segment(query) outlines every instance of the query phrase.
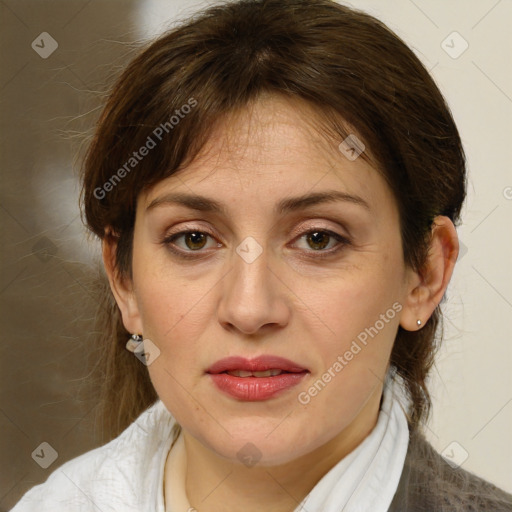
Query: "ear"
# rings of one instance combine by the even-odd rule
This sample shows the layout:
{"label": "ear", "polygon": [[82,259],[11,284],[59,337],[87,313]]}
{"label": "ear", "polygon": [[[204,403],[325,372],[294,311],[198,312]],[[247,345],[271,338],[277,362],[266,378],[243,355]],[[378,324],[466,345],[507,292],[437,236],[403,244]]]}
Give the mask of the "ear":
{"label": "ear", "polygon": [[[458,255],[459,249],[459,244],[455,227],[450,219],[445,216],[437,216],[434,220],[432,230],[431,243],[425,264],[419,272],[410,270],[408,282],[408,290],[399,324],[405,329],[411,331],[421,329],[425,324],[441,301],[451,278]],[[416,324],[419,319],[422,325]]]}
{"label": "ear", "polygon": [[102,241],[102,253],[104,265],[111,289],[117,304],[121,312],[124,326],[129,333],[136,334],[142,334],[142,323],[132,281],[128,276],[121,276],[115,263],[118,238],[108,232]]}

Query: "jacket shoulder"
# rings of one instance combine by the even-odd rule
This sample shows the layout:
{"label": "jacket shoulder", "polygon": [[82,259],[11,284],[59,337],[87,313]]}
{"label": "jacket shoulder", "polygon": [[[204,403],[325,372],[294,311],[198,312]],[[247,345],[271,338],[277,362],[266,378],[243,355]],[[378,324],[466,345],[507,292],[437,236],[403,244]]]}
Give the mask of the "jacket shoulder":
{"label": "jacket shoulder", "polygon": [[462,468],[452,466],[441,456],[425,438],[421,432],[413,429],[410,436],[410,442],[400,482],[391,507],[389,511],[428,512],[479,512],[483,511],[502,512],[512,512],[512,495],[504,491],[493,484]]}

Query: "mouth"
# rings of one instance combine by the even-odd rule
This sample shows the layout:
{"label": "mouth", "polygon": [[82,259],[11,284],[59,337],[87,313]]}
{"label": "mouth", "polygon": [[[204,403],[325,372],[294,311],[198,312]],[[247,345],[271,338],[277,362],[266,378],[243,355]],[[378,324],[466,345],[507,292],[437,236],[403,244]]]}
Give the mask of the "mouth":
{"label": "mouth", "polygon": [[296,385],[308,374],[309,370],[294,362],[278,356],[268,355],[249,360],[242,357],[231,357],[219,360],[210,367],[206,372],[219,390],[233,398],[244,401],[254,401],[265,400],[278,395]]}
{"label": "mouth", "polygon": [[210,374],[228,373],[238,377],[266,377],[278,375],[281,373],[295,373],[308,372],[308,370],[297,363],[282,357],[271,355],[264,355],[250,360],[240,356],[234,356],[222,359],[213,364],[206,372]]}

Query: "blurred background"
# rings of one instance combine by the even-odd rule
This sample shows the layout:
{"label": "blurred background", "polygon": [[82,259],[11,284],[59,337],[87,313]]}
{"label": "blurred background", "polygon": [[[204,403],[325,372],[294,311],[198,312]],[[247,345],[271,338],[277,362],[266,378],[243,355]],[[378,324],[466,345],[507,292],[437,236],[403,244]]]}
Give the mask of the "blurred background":
{"label": "blurred background", "polygon": [[[51,472],[66,461],[102,443],[96,421],[94,391],[88,379],[96,362],[88,347],[94,337],[95,289],[99,272],[99,243],[86,235],[78,209],[80,157],[93,130],[107,88],[142,42],[173,26],[176,21],[213,2],[185,0],[0,0],[1,45],[0,110],[1,115],[0,220],[2,247],[0,254],[0,322],[3,334],[0,381],[0,510],[8,511],[30,487],[44,481]],[[468,197],[460,229],[461,255],[445,301],[445,340],[430,381],[435,407],[426,433],[432,444],[449,459],[512,493],[512,346],[508,323],[512,319],[511,226],[512,214],[512,92],[511,39],[512,3],[507,0],[355,0],[347,4],[377,16],[408,43],[431,72],[450,105],[465,145],[469,174]]]}

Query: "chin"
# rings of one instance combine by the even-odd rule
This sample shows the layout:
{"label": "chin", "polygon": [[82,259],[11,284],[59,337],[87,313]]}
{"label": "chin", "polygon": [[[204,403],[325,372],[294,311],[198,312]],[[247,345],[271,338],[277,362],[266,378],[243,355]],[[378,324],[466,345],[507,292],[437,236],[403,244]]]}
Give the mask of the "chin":
{"label": "chin", "polygon": [[259,438],[254,438],[252,441],[245,438],[234,438],[229,446],[221,443],[217,446],[210,446],[211,449],[221,456],[230,460],[236,464],[242,464],[248,467],[256,465],[260,466],[276,466],[285,464],[290,462],[302,455],[305,447],[300,447],[301,452],[295,452],[297,449],[297,444],[280,438],[270,441],[263,435]]}
{"label": "chin", "polygon": [[214,452],[219,456],[229,460],[236,464],[243,464],[250,468],[254,465],[265,466],[274,466],[288,463],[312,450],[315,446],[310,446],[312,439],[306,439],[304,434],[306,426],[295,423],[292,430],[282,422],[283,418],[262,418],[241,420],[239,419],[233,422],[220,422],[231,435],[222,430],[220,435],[212,436],[212,431],[192,433],[205,447]]}

